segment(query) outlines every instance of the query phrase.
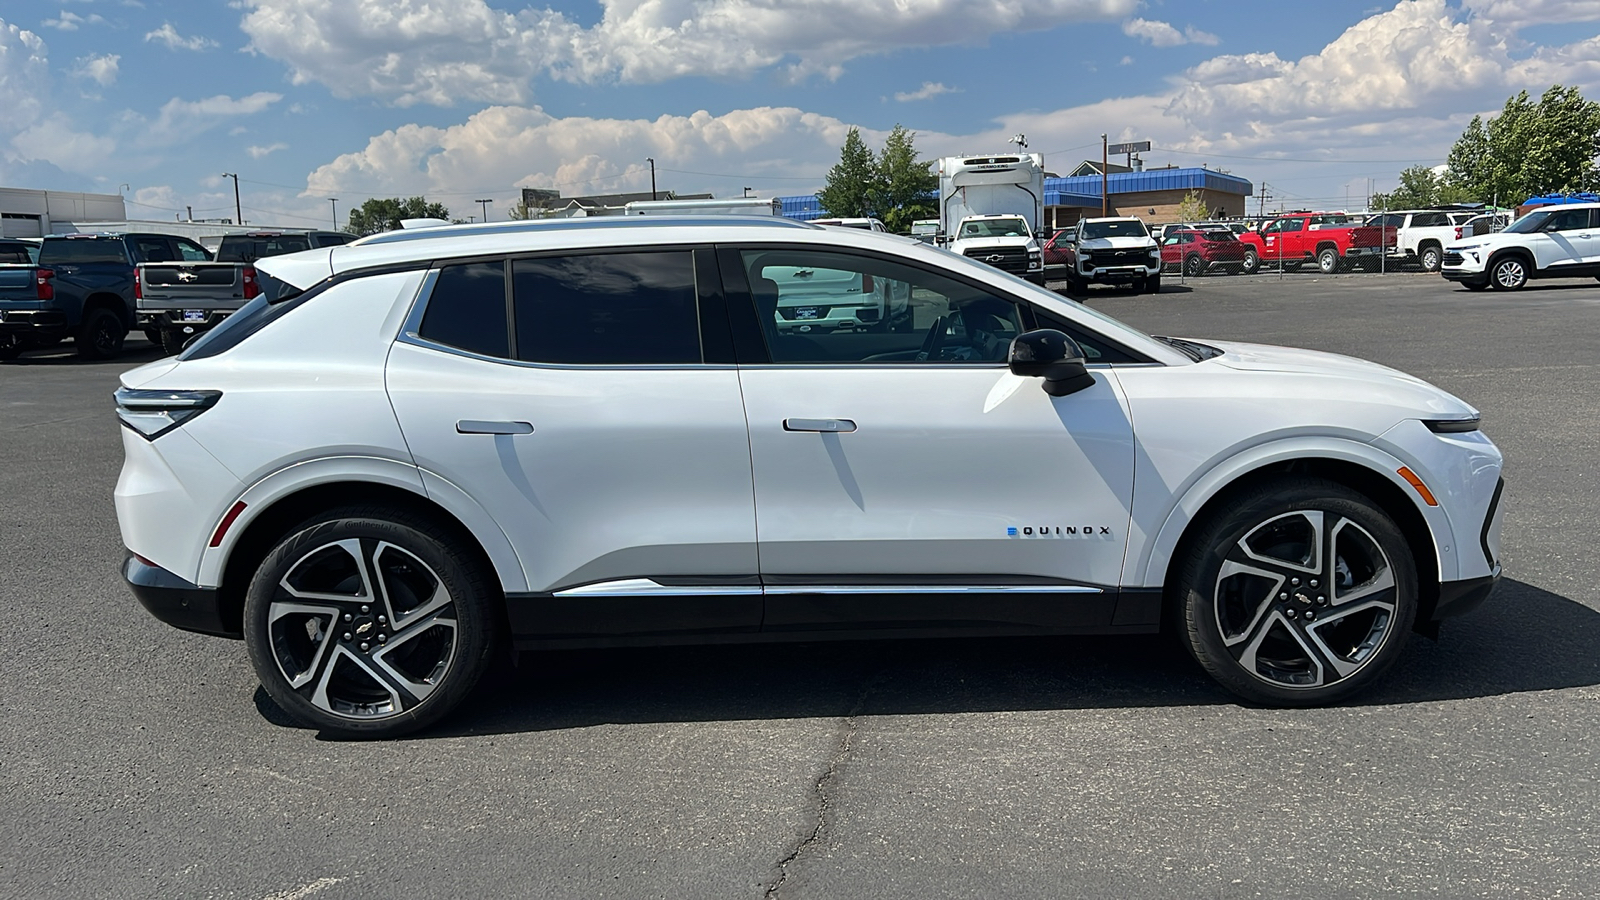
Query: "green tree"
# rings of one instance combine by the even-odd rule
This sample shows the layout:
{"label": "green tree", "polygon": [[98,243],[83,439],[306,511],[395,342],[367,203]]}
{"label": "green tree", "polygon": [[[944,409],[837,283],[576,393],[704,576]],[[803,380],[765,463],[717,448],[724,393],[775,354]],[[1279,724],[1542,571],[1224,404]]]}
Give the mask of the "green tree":
{"label": "green tree", "polygon": [[1399,185],[1393,192],[1373,194],[1370,203],[1373,209],[1412,209],[1433,206],[1440,203],[1442,180],[1429,166],[1416,165],[1403,170],[1399,177]]}
{"label": "green tree", "polygon": [[370,198],[359,207],[350,211],[348,229],[352,233],[362,236],[375,233],[401,229],[401,220],[415,218],[436,218],[450,220],[450,213],[442,203],[428,201],[421,195],[403,200],[388,198]]}
{"label": "green tree", "polygon": [[1569,192],[1600,189],[1600,170],[1595,161],[1600,149],[1600,103],[1584,99],[1578,89],[1555,84],[1534,103],[1525,90],[1507,100],[1500,114],[1484,122],[1475,116],[1451,150],[1445,182],[1454,197],[1513,205],[1531,196],[1554,192]]}
{"label": "green tree", "polygon": [[937,201],[933,198],[938,188],[938,179],[926,161],[918,161],[914,145],[915,133],[896,123],[878,157],[876,168],[876,186],[871,204],[890,232],[909,233],[913,221],[920,218],[930,218],[937,215]]}
{"label": "green tree", "polygon": [[1204,201],[1196,191],[1191,190],[1186,195],[1175,210],[1175,221],[1182,223],[1190,223],[1202,221],[1210,218],[1210,211]]}
{"label": "green tree", "polygon": [[877,163],[874,155],[862,139],[858,128],[851,127],[847,133],[839,161],[827,174],[824,187],[817,195],[822,210],[831,217],[861,217],[874,215],[873,201],[877,185]]}

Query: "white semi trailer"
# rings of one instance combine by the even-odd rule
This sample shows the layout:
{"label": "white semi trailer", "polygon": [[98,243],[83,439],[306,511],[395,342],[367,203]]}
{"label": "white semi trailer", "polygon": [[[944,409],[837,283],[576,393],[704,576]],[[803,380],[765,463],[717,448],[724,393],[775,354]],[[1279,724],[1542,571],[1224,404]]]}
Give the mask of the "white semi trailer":
{"label": "white semi trailer", "polygon": [[942,241],[949,250],[976,259],[1034,282],[1044,284],[1042,253],[1038,238],[1044,215],[1044,171],[1042,154],[1023,153],[987,156],[952,156],[938,161],[940,228]]}

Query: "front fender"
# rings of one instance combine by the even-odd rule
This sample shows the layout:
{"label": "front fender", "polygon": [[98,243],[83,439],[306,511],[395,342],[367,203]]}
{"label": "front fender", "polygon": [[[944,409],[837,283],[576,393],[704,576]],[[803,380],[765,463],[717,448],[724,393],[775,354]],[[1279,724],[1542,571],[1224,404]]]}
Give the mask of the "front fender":
{"label": "front fender", "polygon": [[1248,448],[1212,463],[1170,498],[1163,508],[1135,509],[1135,521],[1156,523],[1154,528],[1143,531],[1150,536],[1139,548],[1131,545],[1124,566],[1124,585],[1156,587],[1164,586],[1173,555],[1180,540],[1206,503],[1241,477],[1274,464],[1312,459],[1325,459],[1357,464],[1394,484],[1411,501],[1429,529],[1439,573],[1456,573],[1456,542],[1452,538],[1451,523],[1443,507],[1427,507],[1397,472],[1405,462],[1371,445],[1354,440],[1324,437],[1287,438]]}

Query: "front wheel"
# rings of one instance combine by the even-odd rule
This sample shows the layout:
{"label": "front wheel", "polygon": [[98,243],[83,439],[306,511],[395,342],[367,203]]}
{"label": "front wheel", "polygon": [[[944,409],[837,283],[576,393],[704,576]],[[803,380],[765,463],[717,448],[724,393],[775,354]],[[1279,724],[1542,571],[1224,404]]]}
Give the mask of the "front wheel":
{"label": "front wheel", "polygon": [[491,591],[458,540],[422,518],[381,508],[338,509],[309,521],[280,541],[257,569],[248,590],[244,612],[244,638],[251,662],[267,694],[291,717],[331,734],[355,737],[393,737],[425,727],[454,709],[475,686],[487,664],[497,621],[491,611]]}
{"label": "front wheel", "polygon": [[1528,278],[1528,271],[1525,261],[1520,257],[1513,256],[1501,259],[1492,264],[1490,283],[1496,290],[1512,291],[1520,289],[1526,285]]}
{"label": "front wheel", "polygon": [[1392,519],[1364,496],[1333,482],[1309,477],[1278,480],[1247,492],[1203,523],[1177,569],[1176,597],[1184,626],[1183,637],[1195,659],[1221,684],[1245,699],[1282,706],[1319,705],[1345,699],[1375,682],[1400,654],[1416,616],[1418,591],[1416,568],[1409,546]]}
{"label": "front wheel", "polygon": [[1254,274],[1260,269],[1260,261],[1259,256],[1255,250],[1251,249],[1245,252],[1241,268],[1243,274]]}
{"label": "front wheel", "polygon": [[1158,294],[1161,290],[1161,276],[1158,274],[1144,278],[1143,285],[1143,293]]}

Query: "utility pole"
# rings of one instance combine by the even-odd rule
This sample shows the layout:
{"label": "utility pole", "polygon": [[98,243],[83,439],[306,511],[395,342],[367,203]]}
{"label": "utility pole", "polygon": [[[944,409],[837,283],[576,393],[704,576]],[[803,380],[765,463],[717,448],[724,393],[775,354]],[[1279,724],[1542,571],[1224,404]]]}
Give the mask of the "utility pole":
{"label": "utility pole", "polygon": [[334,230],[337,231],[339,227],[337,215],[337,206],[338,198],[329,198],[332,205],[332,217]]}
{"label": "utility pole", "polygon": [[1258,214],[1258,218],[1264,218],[1264,210],[1265,204],[1271,197],[1268,183],[1262,182],[1261,191],[1259,198],[1260,202]]}
{"label": "utility pole", "polygon": [[238,182],[238,175],[235,173],[223,173],[223,177],[229,177],[233,179],[234,190],[236,202],[236,223],[240,225],[244,224],[242,217],[242,207],[240,204],[240,200]]}
{"label": "utility pole", "polygon": [[1108,168],[1107,135],[1103,132],[1102,137],[1102,217],[1108,216]]}
{"label": "utility pole", "polygon": [[487,210],[487,205],[493,202],[492,199],[478,199],[473,201],[479,203],[482,209],[482,220],[485,222],[489,221]]}
{"label": "utility pole", "polygon": [[647,162],[649,163],[651,172],[651,198],[654,202],[657,198],[655,160],[652,158],[647,158]]}

